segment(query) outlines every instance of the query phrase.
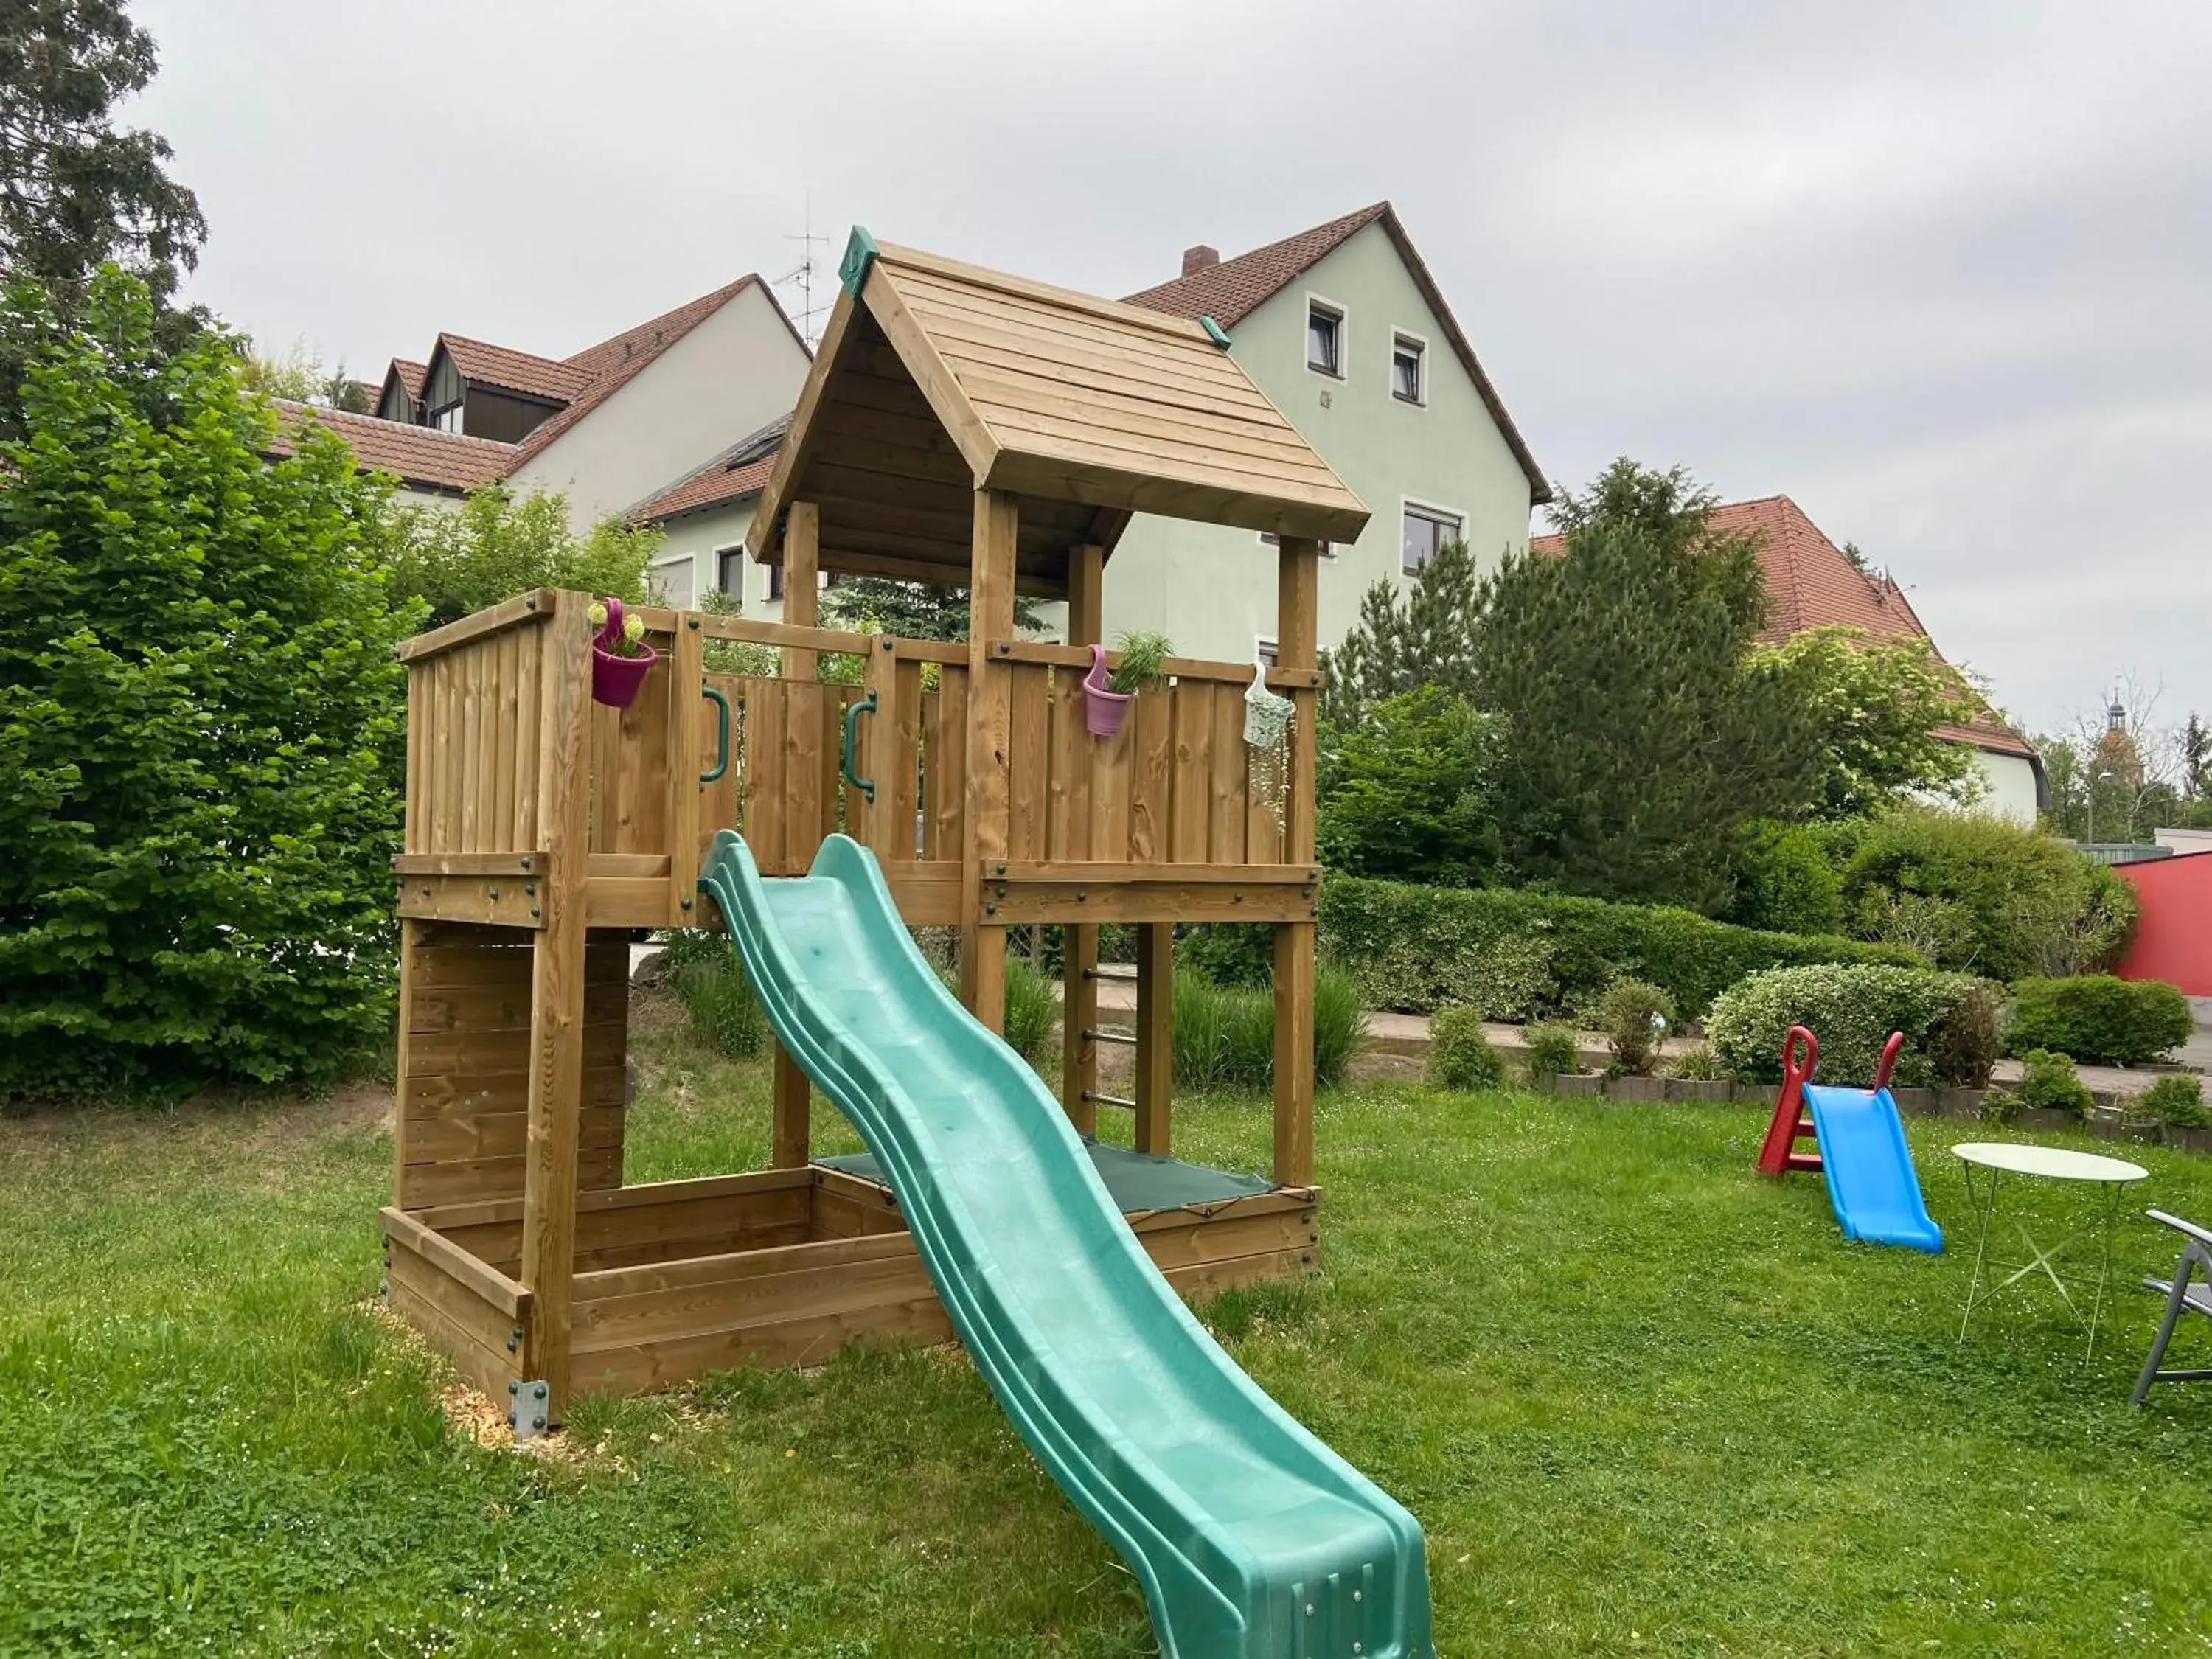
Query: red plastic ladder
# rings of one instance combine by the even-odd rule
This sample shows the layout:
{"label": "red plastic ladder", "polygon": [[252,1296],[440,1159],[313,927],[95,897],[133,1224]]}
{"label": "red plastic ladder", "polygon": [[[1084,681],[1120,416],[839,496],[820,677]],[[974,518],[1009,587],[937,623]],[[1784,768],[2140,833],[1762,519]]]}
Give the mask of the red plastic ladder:
{"label": "red plastic ladder", "polygon": [[[1800,1140],[1817,1144],[1816,1128],[1802,1095],[1804,1087],[1811,1079],[1818,1060],[1818,1042],[1807,1027],[1793,1026],[1786,1036],[1783,1056],[1784,1079],[1775,1110],[1755,1166],[1761,1173],[1778,1177],[1792,1170],[1819,1172],[1824,1168],[1819,1151],[1796,1151]],[[1887,1088],[1903,1040],[1902,1031],[1892,1032],[1883,1049],[1872,1088],[1877,1091]]]}

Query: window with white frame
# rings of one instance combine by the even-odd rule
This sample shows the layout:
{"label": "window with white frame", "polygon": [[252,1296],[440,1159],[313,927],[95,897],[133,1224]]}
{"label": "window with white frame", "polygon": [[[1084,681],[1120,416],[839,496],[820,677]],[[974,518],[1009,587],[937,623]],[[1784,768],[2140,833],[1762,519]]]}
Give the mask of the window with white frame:
{"label": "window with white frame", "polygon": [[1255,655],[1261,662],[1272,668],[1277,665],[1279,661],[1279,642],[1276,638],[1265,635],[1255,636]]}
{"label": "window with white frame", "polygon": [[1421,406],[1426,403],[1425,367],[1425,343],[1418,337],[1401,332],[1394,334],[1391,356],[1390,376],[1391,394],[1396,400]]}
{"label": "window with white frame", "polygon": [[1310,301],[1307,337],[1307,365],[1311,370],[1338,378],[1343,377],[1345,316],[1340,309],[1319,301]]}
{"label": "window with white frame", "polygon": [[742,609],[744,596],[744,577],[745,563],[745,549],[741,545],[717,549],[715,554],[717,589]]}
{"label": "window with white frame", "polygon": [[1418,573],[1444,544],[1462,539],[1463,521],[1459,516],[1408,502],[1403,506],[1401,538],[1403,573],[1409,574]]}

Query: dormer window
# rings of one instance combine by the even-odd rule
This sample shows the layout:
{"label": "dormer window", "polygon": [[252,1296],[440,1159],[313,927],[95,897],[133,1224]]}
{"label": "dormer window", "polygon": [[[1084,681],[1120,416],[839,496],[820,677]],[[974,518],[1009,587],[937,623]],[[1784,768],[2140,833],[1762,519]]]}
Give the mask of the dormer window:
{"label": "dormer window", "polygon": [[1344,312],[1319,301],[1309,301],[1308,368],[1339,379],[1343,375]]}

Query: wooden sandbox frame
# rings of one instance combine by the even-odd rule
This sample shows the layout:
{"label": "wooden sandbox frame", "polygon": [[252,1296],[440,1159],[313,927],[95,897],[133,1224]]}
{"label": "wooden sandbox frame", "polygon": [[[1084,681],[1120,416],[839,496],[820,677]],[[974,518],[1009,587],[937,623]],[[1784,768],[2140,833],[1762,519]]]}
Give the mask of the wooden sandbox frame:
{"label": "wooden sandbox frame", "polygon": [[[720,923],[696,886],[702,851],[718,828],[738,824],[768,876],[802,873],[824,835],[841,829],[872,848],[908,923],[958,927],[964,1003],[994,1030],[1002,1017],[1006,930],[1038,922],[1066,928],[1062,1100],[1077,1128],[1093,1131],[1100,1105],[1133,1111],[1138,1152],[1169,1155],[1173,925],[1199,920],[1273,923],[1276,933],[1273,1188],[1185,1208],[1132,1212],[1131,1224],[1172,1283],[1191,1291],[1312,1270],[1316,1260],[1311,1015],[1318,870],[1313,860],[1316,605],[1320,538],[1356,537],[1367,513],[1200,325],[871,243],[836,306],[748,544],[787,573],[783,623],[649,607],[642,612],[657,663],[626,709],[591,701],[589,595],[539,590],[409,641],[408,813],[397,872],[403,938],[394,1202],[382,1212],[388,1297],[477,1387],[558,1424],[575,1389],[658,1389],[728,1364],[815,1363],[855,1339],[941,1340],[951,1331],[887,1187],[810,1160],[808,1079],[776,1049],[772,1167],[757,1172],[623,1186],[629,946],[648,929]],[[1173,659],[1113,739],[1088,735],[1078,684],[1099,634],[1103,567],[1123,525],[1140,509],[1237,525],[1278,537],[1277,689],[1295,708],[1279,808],[1252,792],[1242,732],[1249,665]],[[815,627],[819,570],[961,584],[970,592],[970,639],[957,645]],[[1097,926],[1133,923],[1139,953],[1132,1099],[1098,1090]],[[1068,601],[1065,644],[1018,636],[1016,592]],[[715,641],[775,648],[774,674],[710,670]],[[824,653],[860,659],[858,685],[823,680]]]}

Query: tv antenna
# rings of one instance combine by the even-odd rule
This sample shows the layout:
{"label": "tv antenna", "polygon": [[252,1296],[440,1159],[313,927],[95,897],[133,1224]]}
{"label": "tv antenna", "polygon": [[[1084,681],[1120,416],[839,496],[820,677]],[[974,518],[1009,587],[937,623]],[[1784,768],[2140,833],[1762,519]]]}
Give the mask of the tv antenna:
{"label": "tv antenna", "polygon": [[813,294],[817,246],[828,247],[830,239],[811,230],[811,191],[806,197],[803,232],[796,235],[787,234],[781,240],[800,242],[803,256],[799,264],[777,279],[775,287],[798,286],[800,296],[800,331],[811,349],[819,343],[819,335],[815,325],[816,312]]}

